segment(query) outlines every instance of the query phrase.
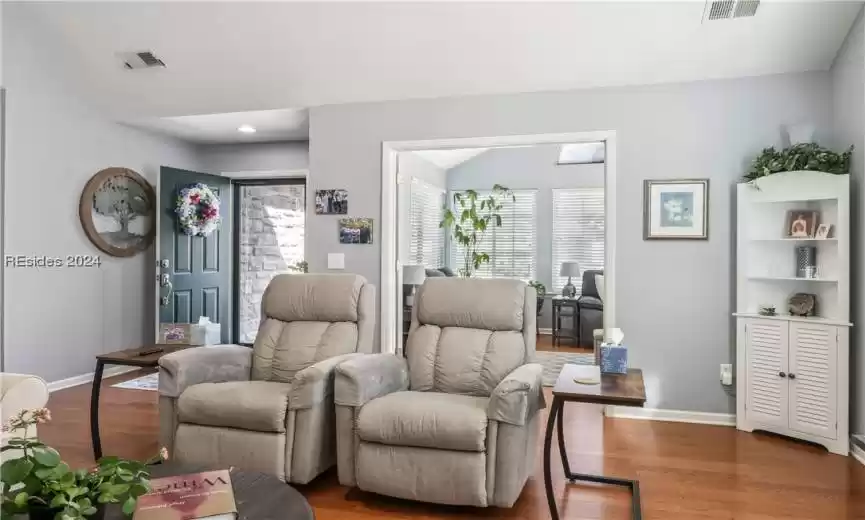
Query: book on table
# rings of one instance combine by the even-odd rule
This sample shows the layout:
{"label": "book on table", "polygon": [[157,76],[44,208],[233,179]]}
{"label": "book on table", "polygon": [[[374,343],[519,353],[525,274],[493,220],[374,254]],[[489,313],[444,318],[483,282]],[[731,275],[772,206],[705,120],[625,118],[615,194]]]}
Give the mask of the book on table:
{"label": "book on table", "polygon": [[195,520],[199,519],[216,520],[237,520],[237,511],[229,470],[221,470],[152,479],[150,492],[138,498],[133,520]]}

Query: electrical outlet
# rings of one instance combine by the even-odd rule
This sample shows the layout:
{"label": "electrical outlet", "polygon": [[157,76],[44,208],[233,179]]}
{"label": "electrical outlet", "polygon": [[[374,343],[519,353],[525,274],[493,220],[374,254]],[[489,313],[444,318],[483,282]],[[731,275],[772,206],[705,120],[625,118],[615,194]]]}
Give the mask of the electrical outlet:
{"label": "electrical outlet", "polygon": [[729,386],[733,385],[733,377],[732,364],[721,364],[720,375],[720,380],[722,385]]}

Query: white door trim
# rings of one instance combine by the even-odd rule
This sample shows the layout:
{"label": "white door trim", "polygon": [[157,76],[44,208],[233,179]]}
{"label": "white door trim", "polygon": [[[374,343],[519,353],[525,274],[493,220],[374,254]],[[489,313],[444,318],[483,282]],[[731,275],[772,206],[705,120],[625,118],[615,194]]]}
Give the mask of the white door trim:
{"label": "white door trim", "polygon": [[380,295],[381,351],[395,353],[402,337],[397,330],[397,317],[401,296],[396,289],[399,285],[400,272],[397,263],[397,206],[396,189],[398,153],[422,150],[465,148],[485,148],[603,141],[606,145],[605,156],[605,266],[604,329],[614,328],[616,322],[615,293],[616,207],[616,131],[594,131],[545,134],[422,140],[410,141],[383,141],[382,146],[382,165],[381,268]]}

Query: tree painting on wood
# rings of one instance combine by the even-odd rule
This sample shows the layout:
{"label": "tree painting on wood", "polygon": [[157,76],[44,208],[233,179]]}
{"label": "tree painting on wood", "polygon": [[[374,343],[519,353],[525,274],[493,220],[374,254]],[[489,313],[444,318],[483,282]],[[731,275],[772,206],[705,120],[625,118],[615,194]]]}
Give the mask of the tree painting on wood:
{"label": "tree painting on wood", "polygon": [[107,179],[95,189],[92,199],[92,218],[94,227],[99,236],[112,246],[125,249],[135,248],[147,239],[152,227],[152,212],[153,202],[144,186],[131,177],[124,175],[116,175]]}

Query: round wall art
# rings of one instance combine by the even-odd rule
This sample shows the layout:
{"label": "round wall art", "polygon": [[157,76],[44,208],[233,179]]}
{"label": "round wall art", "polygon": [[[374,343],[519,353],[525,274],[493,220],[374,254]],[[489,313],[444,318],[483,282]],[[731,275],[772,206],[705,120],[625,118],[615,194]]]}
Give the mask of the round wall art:
{"label": "round wall art", "polygon": [[147,249],[154,239],[154,214],[155,196],[153,188],[143,177],[131,169],[113,167],[101,170],[90,179],[82,192],[79,207],[79,216],[86,234],[96,247],[110,255],[120,257],[129,257]]}

